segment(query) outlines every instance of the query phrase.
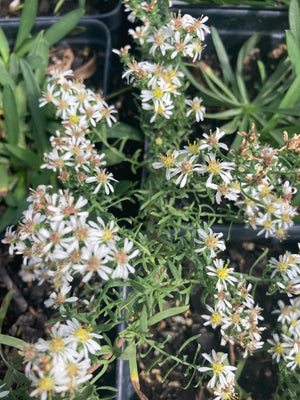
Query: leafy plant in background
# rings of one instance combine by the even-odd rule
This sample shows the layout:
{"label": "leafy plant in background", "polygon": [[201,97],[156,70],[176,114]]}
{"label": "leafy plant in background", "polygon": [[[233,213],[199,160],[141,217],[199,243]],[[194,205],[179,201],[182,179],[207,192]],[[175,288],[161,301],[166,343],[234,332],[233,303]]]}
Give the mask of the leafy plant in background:
{"label": "leafy plant in background", "polygon": [[[118,182],[106,164],[106,153],[99,151],[99,142],[121,160],[130,159],[134,169],[140,167],[141,161],[124,153],[124,142],[118,131],[116,109],[97,94],[59,71],[53,71],[40,104],[52,104],[61,127],[50,139],[51,144],[45,153],[42,168],[54,171],[59,179],[59,188],[43,184],[32,190],[18,228],[8,227],[3,242],[9,245],[9,253],[23,255],[24,259],[20,274],[25,282],[48,282],[50,294],[44,304],[53,311],[48,337],[39,339],[36,343],[26,343],[18,338],[0,335],[0,344],[17,347],[21,358],[8,368],[3,387],[13,398],[24,392],[24,398],[94,400],[102,398],[97,382],[116,358],[129,360],[131,380],[140,399],[147,399],[140,389],[137,356],[153,355],[153,362],[147,368],[147,372],[157,364],[170,363],[171,367],[161,379],[166,380],[172,371],[179,366],[187,378],[187,386],[206,388],[211,397],[218,400],[250,397],[239,384],[247,358],[255,352],[268,351],[280,368],[277,395],[296,397],[300,393],[299,372],[299,325],[300,315],[299,290],[300,256],[288,251],[276,258],[267,259],[268,249],[264,250],[247,273],[235,271],[223,254],[226,244],[222,234],[213,232],[214,224],[226,220],[259,228],[258,235],[284,239],[297,211],[292,203],[299,172],[300,134],[282,133],[283,144],[275,149],[262,143],[254,125],[246,132],[240,132],[242,140],[237,149],[230,150],[222,140],[225,134],[221,129],[189,138],[206,114],[202,98],[189,98],[183,58],[188,57],[199,61],[203,49],[204,33],[209,33],[205,15],[198,20],[189,15],[171,15],[168,0],[148,3],[133,0],[124,2],[130,21],[138,21],[137,27],[129,32],[138,43],[132,55],[128,46],[117,51],[124,65],[124,78],[135,88],[140,126],[148,141],[148,150],[143,164],[148,173],[141,187],[125,195],[140,199],[139,215],[122,220],[114,215],[114,206],[124,201],[123,194],[118,193]],[[159,323],[167,318],[188,312],[191,295],[197,286],[201,286],[200,302],[207,310],[201,317],[204,325],[216,331],[220,342],[210,353],[204,352],[197,340],[202,335],[199,331],[182,343],[175,354],[169,354],[166,348],[171,337],[167,336],[164,341],[156,341],[152,333]],[[257,284],[263,284],[266,293],[272,295],[279,292],[284,301],[278,303],[278,324],[265,344],[262,339],[263,323],[262,310],[255,300]],[[12,380],[12,374],[25,363],[22,379]],[[262,258],[267,262],[263,272],[253,271]],[[11,294],[0,312],[0,325],[6,313]],[[115,328],[122,322],[127,323],[121,332],[116,333]],[[60,107],[61,98],[66,99],[67,107]],[[299,11],[299,1],[293,0],[293,6]],[[117,149],[109,141],[117,139]],[[188,348],[193,342],[192,358]]]}
{"label": "leafy plant in background", "polygon": [[1,217],[0,232],[8,225],[17,221],[24,209],[29,188],[41,182],[47,182],[50,177],[49,172],[41,173],[39,169],[42,162],[42,154],[48,147],[48,134],[49,124],[44,110],[39,107],[38,100],[42,93],[41,89],[45,80],[49,54],[49,48],[65,36],[75,27],[84,13],[84,8],[75,10],[62,18],[46,30],[31,34],[37,12],[38,0],[25,0],[21,19],[14,45],[10,51],[9,40],[0,26],[0,98],[1,108],[0,171],[0,187],[1,205],[4,210]]}
{"label": "leafy plant in background", "polygon": [[[221,127],[229,134],[238,131],[249,131],[253,122],[261,133],[261,138],[272,145],[282,144],[282,131],[285,130],[291,133],[300,126],[299,111],[300,89],[298,76],[291,64],[290,56],[283,59],[278,65],[273,73],[267,77],[265,64],[260,60],[256,61],[260,77],[255,93],[250,95],[247,85],[247,74],[243,71],[245,59],[258,42],[261,35],[257,33],[247,40],[238,53],[235,70],[231,66],[226,50],[216,29],[212,28],[212,38],[220,64],[222,73],[221,77],[209,66],[204,63],[200,63],[199,68],[205,83],[199,83],[188,69],[185,69],[190,81],[204,99],[206,105],[220,106],[222,111],[207,113],[205,118],[224,121],[229,120]],[[237,148],[241,142],[241,137],[236,136],[231,148]],[[292,50],[290,41],[287,41],[289,54],[294,51],[298,44],[294,44]],[[250,81],[253,89],[253,80]]]}

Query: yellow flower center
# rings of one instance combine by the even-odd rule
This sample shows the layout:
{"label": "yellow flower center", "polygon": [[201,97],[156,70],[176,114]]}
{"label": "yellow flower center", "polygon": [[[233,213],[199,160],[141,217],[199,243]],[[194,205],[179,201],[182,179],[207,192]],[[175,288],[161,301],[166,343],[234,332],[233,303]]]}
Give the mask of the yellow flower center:
{"label": "yellow flower center", "polygon": [[97,181],[100,183],[106,183],[107,181],[107,177],[104,171],[101,171],[97,176]]}
{"label": "yellow flower center", "polygon": [[158,88],[155,88],[153,91],[153,97],[156,99],[160,99],[162,97],[163,93],[162,89]]}
{"label": "yellow flower center", "polygon": [[219,362],[221,361],[216,361],[216,362],[212,364],[212,368],[214,373],[217,374],[217,375],[222,373],[224,369],[224,365]]}
{"label": "yellow flower center", "polygon": [[217,311],[216,311],[212,313],[211,316],[212,326],[217,325],[221,322],[221,314]]}
{"label": "yellow flower center", "polygon": [[207,247],[211,249],[215,249],[217,244],[218,240],[216,237],[212,236],[207,238],[206,238],[204,242]]}
{"label": "yellow flower center", "polygon": [[193,143],[193,144],[188,141],[189,149],[190,152],[194,154],[198,154],[199,150],[199,146],[196,140]]}
{"label": "yellow flower center", "polygon": [[267,220],[263,223],[263,227],[266,229],[270,229],[272,225],[272,221],[271,220]]}
{"label": "yellow flower center", "polygon": [[175,159],[173,155],[169,153],[166,157],[162,155],[160,157],[164,164],[166,168],[170,168],[170,167],[174,166],[175,162]]}
{"label": "yellow flower center", "polygon": [[275,353],[276,355],[281,354],[282,356],[283,352],[283,348],[280,342],[275,345],[277,346],[273,346],[271,349],[271,350],[275,350]]}
{"label": "yellow flower center", "polygon": [[114,234],[110,229],[106,226],[103,231],[103,233],[102,238],[101,236],[102,241],[107,242],[114,238],[115,235]]}
{"label": "yellow flower center", "polygon": [[78,369],[76,365],[76,364],[73,363],[69,361],[68,363],[67,361],[66,367],[67,373],[69,377],[76,376],[78,375]]}
{"label": "yellow flower center", "polygon": [[77,125],[79,121],[79,117],[76,115],[71,115],[70,118],[70,120],[72,124],[76,124]]}
{"label": "yellow flower center", "polygon": [[295,357],[295,360],[299,366],[300,364],[300,352],[298,352]]}
{"label": "yellow flower center", "polygon": [[51,350],[56,353],[58,353],[62,351],[64,349],[65,345],[65,344],[62,338],[55,338],[50,345]]}
{"label": "yellow flower center", "polygon": [[87,341],[90,337],[90,332],[92,331],[92,327],[84,328],[83,328],[81,324],[80,327],[75,331],[74,332],[74,336],[79,339],[80,342],[83,343],[87,342]]}
{"label": "yellow flower center", "polygon": [[224,268],[217,267],[217,275],[219,279],[224,280],[229,276],[229,274],[227,270],[228,265],[226,264]]}
{"label": "yellow flower center", "polygon": [[278,271],[283,272],[288,268],[288,264],[285,262],[282,261],[278,262],[278,263],[276,267]]}
{"label": "yellow flower center", "polygon": [[217,160],[213,160],[211,161],[209,160],[208,162],[207,171],[213,174],[218,174],[220,172],[221,168],[222,168],[220,164]]}
{"label": "yellow flower center", "polygon": [[49,376],[47,376],[45,377],[40,379],[38,383],[38,387],[37,388],[39,393],[43,391],[51,392],[53,390],[55,382],[54,381],[53,377]]}

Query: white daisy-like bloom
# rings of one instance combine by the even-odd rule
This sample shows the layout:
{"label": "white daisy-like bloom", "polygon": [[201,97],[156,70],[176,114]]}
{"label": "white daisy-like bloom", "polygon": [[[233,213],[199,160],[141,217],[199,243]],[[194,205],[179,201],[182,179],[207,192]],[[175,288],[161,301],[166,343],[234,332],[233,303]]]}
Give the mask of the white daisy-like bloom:
{"label": "white daisy-like bloom", "polygon": [[239,397],[237,397],[237,393],[235,393],[234,380],[229,375],[226,379],[226,385],[223,385],[219,384],[214,391],[214,395],[217,396],[213,399],[215,400],[235,400]]}
{"label": "white daisy-like bloom", "polygon": [[195,113],[195,117],[197,122],[203,121],[204,119],[204,114],[206,110],[205,106],[202,105],[203,100],[201,99],[203,98],[195,97],[191,100],[192,99],[186,99],[185,102],[190,108],[188,110],[186,114],[187,117],[193,113]]}
{"label": "white daisy-like bloom", "polygon": [[158,115],[162,116],[167,119],[168,119],[172,116],[173,112],[174,106],[172,103],[168,104],[158,103],[160,102],[157,103],[152,105],[147,103],[143,103],[142,106],[143,109],[153,111],[153,115],[150,120],[150,123],[153,123]]}
{"label": "white daisy-like bloom", "polygon": [[284,281],[288,281],[292,280],[296,278],[300,275],[300,269],[299,262],[294,262],[300,257],[296,254],[295,257],[291,257],[291,253],[287,252],[285,254],[281,255],[279,255],[278,259],[277,259],[273,257],[269,260],[269,264],[270,266],[273,270],[271,276],[273,279],[278,272],[282,277]]}
{"label": "white daisy-like bloom", "polygon": [[97,167],[94,167],[94,171],[96,174],[96,176],[91,176],[87,178],[86,178],[85,182],[87,183],[91,183],[96,182],[97,184],[96,188],[94,189],[93,194],[94,194],[98,193],[101,187],[104,186],[105,193],[108,195],[112,192],[114,192],[114,188],[113,187],[109,181],[112,181],[119,182],[114,178],[112,173],[108,173],[107,174],[106,169],[101,169]]}
{"label": "white daisy-like bloom", "polygon": [[171,55],[171,59],[173,59],[178,55],[182,56],[183,57],[189,57],[193,58],[193,54],[192,50],[188,45],[189,43],[193,38],[188,32],[182,40],[181,35],[182,34],[178,31],[177,30],[174,34],[174,38],[173,49],[174,49]]}
{"label": "white daisy-like bloom", "polygon": [[48,299],[44,301],[44,305],[48,308],[59,309],[60,312],[65,312],[66,310],[64,306],[64,303],[72,303],[78,301],[78,297],[74,296],[69,297],[67,296],[70,291],[71,291],[72,287],[69,285],[65,284],[60,287],[58,291],[55,291],[51,293]]}
{"label": "white daisy-like bloom", "polygon": [[115,115],[113,114],[118,114],[118,112],[113,105],[109,106],[108,105],[104,105],[101,109],[95,112],[95,116],[94,117],[97,122],[101,120],[101,119],[105,119],[108,126],[112,128],[112,124],[117,122],[117,119]]}
{"label": "white daisy-like bloom", "polygon": [[179,175],[176,180],[175,183],[176,185],[180,184],[180,188],[182,188],[186,185],[188,176],[192,175],[194,171],[195,172],[200,172],[200,164],[194,164],[194,163],[198,158],[197,154],[191,157],[186,157],[182,160],[180,162],[176,162],[176,166],[170,170],[170,177],[172,177],[176,175]]}
{"label": "white daisy-like bloom", "polygon": [[53,148],[51,152],[49,153],[44,153],[43,157],[45,162],[46,163],[42,164],[40,168],[45,168],[61,172],[64,166],[74,167],[74,162],[72,159],[72,154],[69,152],[63,153],[59,153],[57,148]]}
{"label": "white daisy-like bloom", "polygon": [[202,367],[198,368],[198,372],[207,372],[211,371],[213,374],[213,376],[208,383],[208,388],[216,388],[220,383],[223,387],[227,386],[228,379],[234,381],[234,371],[237,369],[234,366],[226,365],[226,360],[228,356],[225,352],[223,355],[218,355],[214,349],[211,354],[203,353],[202,356],[212,365],[209,367]]}
{"label": "white daisy-like bloom", "polygon": [[213,329],[214,329],[219,326],[221,326],[223,320],[224,314],[224,312],[220,309],[210,307],[212,306],[206,305],[206,307],[210,313],[210,315],[201,315],[202,318],[206,320],[203,325],[205,326],[210,325],[211,325]]}
{"label": "white daisy-like bloom", "polygon": [[96,272],[99,277],[105,281],[109,280],[109,275],[112,271],[112,269],[106,265],[110,251],[109,247],[108,247],[103,244],[99,245],[90,245],[86,246],[81,249],[81,254],[80,263],[72,265],[73,270],[78,272],[84,275],[82,282],[88,282]]}
{"label": "white daisy-like bloom", "polygon": [[254,305],[254,300],[251,294],[252,286],[251,282],[246,285],[246,282],[244,281],[242,277],[241,277],[239,282],[237,286],[238,290],[237,295],[242,297],[243,300],[242,305],[248,308],[252,308]]}
{"label": "white daisy-like bloom", "polygon": [[64,361],[61,361],[56,363],[54,367],[49,370],[51,371],[43,371],[40,369],[34,372],[30,371],[27,377],[32,383],[35,388],[30,394],[31,397],[38,397],[42,400],[46,400],[53,397],[51,396],[56,393],[60,393],[68,391],[68,386],[69,380],[66,373]]}
{"label": "white daisy-like bloom", "polygon": [[172,36],[170,31],[164,27],[159,29],[153,33],[155,34],[149,36],[147,40],[148,43],[153,43],[149,51],[150,54],[154,56],[157,49],[159,49],[163,56],[167,55],[166,54],[166,51],[169,50],[173,49],[173,47],[169,42],[169,40]]}
{"label": "white daisy-like bloom", "polygon": [[107,225],[104,222],[101,217],[97,217],[97,223],[93,221],[89,221],[89,224],[92,229],[91,230],[91,237],[94,239],[99,240],[109,246],[109,247],[114,245],[116,241],[120,241],[120,238],[117,234],[119,227],[115,225],[114,221],[110,221]]}
{"label": "white daisy-like bloom", "polygon": [[300,366],[300,348],[298,343],[295,343],[295,345],[290,353],[286,358],[287,363],[286,367],[292,369],[290,370],[295,370],[295,369],[299,370]]}
{"label": "white daisy-like bloom", "polygon": [[277,321],[281,323],[282,325],[286,324],[290,324],[291,322],[292,307],[296,307],[297,310],[297,304],[292,303],[293,299],[290,300],[291,305],[287,305],[281,300],[278,301],[278,304],[279,308],[271,312],[274,314],[279,314]]}
{"label": "white daisy-like bloom", "polygon": [[222,200],[222,196],[223,197],[231,201],[237,201],[240,193],[240,189],[232,185],[232,183],[229,185],[225,183],[223,183],[219,185],[215,196],[217,204],[220,204]]}
{"label": "white daisy-like bloom", "polygon": [[169,180],[170,180],[171,176],[171,169],[175,166],[176,162],[176,160],[177,156],[178,158],[179,152],[175,150],[176,151],[171,152],[169,149],[165,156],[162,154],[159,156],[161,161],[159,161],[152,163],[152,167],[155,169],[166,168],[166,179]]}
{"label": "white daisy-like bloom", "polygon": [[226,135],[225,131],[219,131],[221,130],[217,127],[215,133],[210,132],[210,134],[209,135],[205,133],[204,132],[203,137],[205,138],[200,140],[199,149],[206,149],[210,151],[215,149],[218,148],[228,151],[228,146],[224,143],[220,142],[220,139]]}
{"label": "white daisy-like bloom", "polygon": [[217,254],[216,252],[219,251],[224,251],[226,248],[224,240],[219,240],[222,236],[223,238],[223,233],[214,233],[210,227],[209,228],[208,226],[207,231],[201,228],[197,229],[197,233],[201,240],[195,239],[195,243],[202,245],[202,247],[195,249],[195,252],[203,252],[207,250],[210,251],[210,256],[211,258],[215,258]]}
{"label": "white daisy-like bloom", "polygon": [[43,97],[40,99],[39,100],[39,107],[42,107],[46,105],[46,104],[53,103],[54,99],[58,97],[60,95],[60,91],[58,90],[57,89],[57,85],[52,82],[48,82],[46,90],[47,91],[42,93]]}
{"label": "white daisy-like bloom", "polygon": [[91,326],[85,327],[76,319],[72,317],[72,320],[66,320],[67,325],[66,327],[68,339],[68,343],[70,343],[76,350],[79,343],[83,348],[85,358],[89,358],[88,353],[94,354],[102,348],[95,339],[100,339],[103,337],[100,335],[92,332]]}
{"label": "white daisy-like bloom", "polygon": [[232,308],[232,306],[231,302],[226,298],[231,299],[230,293],[224,291],[224,288],[223,288],[220,290],[215,294],[214,295],[215,300],[216,298],[215,306],[215,310],[220,310],[222,314],[223,313],[228,309],[226,308]]}
{"label": "white daisy-like bloom", "polygon": [[209,173],[209,176],[206,182],[206,187],[209,187],[213,189],[218,189],[218,185],[212,182],[215,177],[219,177],[227,184],[231,184],[232,178],[230,171],[235,168],[235,162],[223,162],[218,160],[215,153],[209,153],[205,156],[205,160],[207,164],[202,166],[201,173]]}
{"label": "white daisy-like bloom", "polygon": [[[185,24],[185,29],[186,31],[196,33],[197,37],[202,41],[206,40],[205,39],[205,35],[210,33],[210,28],[204,23],[208,21],[208,17],[202,15],[201,18],[196,19],[192,17],[188,19],[187,24]],[[185,14],[186,17],[189,14]]]}
{"label": "white daisy-like bloom", "polygon": [[238,283],[238,279],[231,275],[234,271],[234,269],[232,268],[228,268],[228,264],[224,264],[224,260],[220,259],[215,259],[213,260],[214,266],[207,266],[207,268],[210,272],[207,273],[207,275],[212,276],[218,277],[218,281],[216,285],[217,290],[220,291],[224,288],[227,290],[227,283],[234,286],[237,281]]}
{"label": "white daisy-like bloom", "polygon": [[50,223],[47,227],[43,227],[36,232],[33,238],[34,242],[38,244],[43,243],[44,244],[43,249],[44,256],[48,256],[51,260],[51,253],[53,249],[58,247],[65,249],[70,245],[72,241],[72,237],[68,234],[72,232],[72,228],[64,219],[59,221],[54,221]]}
{"label": "white daisy-like bloom", "polygon": [[130,254],[129,254],[133,247],[133,243],[126,238],[125,238],[124,242],[123,249],[119,250],[120,249],[115,248],[114,253],[108,258],[112,261],[116,262],[117,264],[111,276],[113,279],[118,278],[127,279],[129,274],[135,272],[135,268],[130,265],[130,260],[134,259],[138,254],[140,250],[136,249]]}
{"label": "white daisy-like bloom", "polygon": [[34,344],[35,348],[41,353],[48,353],[53,360],[53,364],[65,361],[71,357],[77,357],[78,355],[77,349],[71,347],[67,335],[67,330],[65,325],[60,325],[59,327],[53,326],[51,329],[51,340],[45,340],[41,338]]}
{"label": "white daisy-like bloom", "polygon": [[142,26],[138,26],[134,29],[128,29],[128,33],[134,40],[138,41],[140,45],[143,45],[145,41],[148,36],[148,28],[150,28],[146,25],[140,25]]}
{"label": "white daisy-like bloom", "polygon": [[258,217],[256,220],[257,225],[262,228],[257,234],[258,236],[264,234],[266,238],[274,236],[276,232],[276,221],[271,218],[268,214],[264,214],[260,212],[258,213]]}
{"label": "white daisy-like bloom", "polygon": [[[235,203],[235,205],[241,208],[243,208],[244,213],[248,216],[252,217],[257,215],[260,209],[261,205],[259,204],[260,200],[260,195],[257,189],[253,187],[246,186],[242,183],[242,188],[246,195],[246,196],[240,199],[238,199]],[[247,197],[248,194],[249,197]]]}
{"label": "white daisy-like bloom", "polygon": [[79,385],[91,379],[94,375],[87,373],[91,365],[90,359],[84,358],[84,352],[80,352],[82,353],[76,358],[70,358],[65,361],[65,367],[68,379],[69,379],[68,387],[71,394],[78,390]]}
{"label": "white daisy-like bloom", "polygon": [[273,333],[273,339],[267,339],[267,341],[271,346],[269,350],[268,351],[271,355],[272,353],[272,359],[275,359],[277,363],[279,363],[281,358],[284,356],[284,345],[281,341],[279,336],[276,332],[274,335]]}
{"label": "white daisy-like bloom", "polygon": [[284,201],[281,204],[274,213],[276,217],[276,221],[279,227],[284,229],[286,230],[292,226],[294,225],[293,218],[298,214],[297,212],[297,208],[289,205],[287,206]]}

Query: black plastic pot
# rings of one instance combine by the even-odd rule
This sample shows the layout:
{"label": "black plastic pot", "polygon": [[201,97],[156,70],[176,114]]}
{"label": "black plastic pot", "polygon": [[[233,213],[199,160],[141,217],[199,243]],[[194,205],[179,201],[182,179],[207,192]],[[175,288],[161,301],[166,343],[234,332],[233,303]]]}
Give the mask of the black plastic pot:
{"label": "black plastic pot", "polygon": [[[97,70],[93,78],[91,83],[96,90],[101,89],[105,95],[108,93],[110,75],[111,53],[111,37],[110,32],[106,25],[103,22],[92,19],[82,18],[78,24],[78,29],[74,29],[69,35],[60,41],[57,45],[68,45],[75,48],[82,49],[89,46],[96,55]],[[14,43],[19,25],[20,21],[17,17],[5,20],[0,20],[0,25],[3,29],[9,41],[10,46]],[[48,28],[56,22],[59,18],[41,17],[36,19],[35,25],[32,30],[32,34]]]}

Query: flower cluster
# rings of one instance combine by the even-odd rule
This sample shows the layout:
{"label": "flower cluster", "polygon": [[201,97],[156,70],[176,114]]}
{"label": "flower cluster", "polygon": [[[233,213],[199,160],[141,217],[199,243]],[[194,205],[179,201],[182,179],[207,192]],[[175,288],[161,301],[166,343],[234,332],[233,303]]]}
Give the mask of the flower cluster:
{"label": "flower cluster", "polygon": [[30,395],[45,400],[56,393],[69,392],[72,397],[81,384],[91,379],[92,375],[89,371],[91,367],[90,355],[95,355],[101,348],[97,339],[102,339],[101,335],[92,332],[91,326],[85,327],[76,319],[72,317],[72,320],[67,320],[65,324],[61,324],[51,327],[50,340],[39,339],[36,343],[27,345],[20,353],[24,357],[25,367],[25,373],[28,379],[32,382],[33,390]]}
{"label": "flower cluster", "polygon": [[44,163],[41,168],[47,168],[59,172],[59,177],[64,183],[81,185],[93,183],[93,194],[98,193],[100,189],[105,191],[108,194],[114,191],[111,181],[116,181],[111,173],[102,167],[107,163],[103,159],[105,153],[99,154],[94,144],[86,137],[92,128],[101,121],[105,121],[110,128],[116,120],[115,113],[117,112],[113,106],[109,106],[100,95],[85,87],[82,82],[69,79],[67,78],[72,75],[72,71],[61,72],[54,70],[48,82],[46,92],[40,102],[40,106],[44,106],[48,103],[54,105],[56,118],[61,120],[62,128],[56,131],[56,135],[51,137],[50,140],[52,147],[52,152],[44,154]]}
{"label": "flower cluster", "polygon": [[[142,109],[151,111],[152,115],[149,122],[153,123],[159,114],[168,120],[173,114],[174,109],[178,109],[176,98],[182,97],[177,101],[190,107],[186,112],[186,118],[195,113],[197,121],[202,120],[205,108],[202,104],[202,99],[196,98],[192,100],[185,100],[183,97],[184,75],[179,66],[182,58],[190,58],[194,62],[201,58],[205,36],[210,33],[210,29],[205,23],[209,17],[202,17],[197,19],[188,14],[174,16],[162,26],[154,26],[150,24],[147,15],[147,9],[143,5],[131,4],[126,4],[127,11],[131,11],[128,18],[133,21],[137,16],[142,22],[142,26],[135,27],[135,30],[129,28],[129,33],[143,48],[148,57],[152,58],[156,62],[146,61],[142,61],[138,62],[134,59],[130,59],[129,54],[129,45],[126,50],[121,51],[115,50],[116,53],[120,55],[127,66],[127,70],[123,73],[123,78],[127,78],[128,83],[138,87],[141,91]],[[156,7],[153,2],[153,7]]]}
{"label": "flower cluster", "polygon": [[212,354],[202,353],[203,357],[210,363],[211,367],[199,367],[199,372],[208,372],[214,374],[208,383],[208,387],[213,389],[215,397],[215,400],[229,399],[233,399],[235,396],[234,387],[234,383],[235,373],[236,367],[228,365],[227,354],[219,354],[212,350]]}
{"label": "flower cluster", "polygon": [[[291,184],[287,177],[291,176],[289,165],[282,162],[282,149],[275,150],[260,145],[255,138],[255,146],[242,144],[240,152],[234,152],[234,161],[227,161],[229,157],[223,154],[221,150],[228,150],[227,145],[219,140],[226,134],[217,128],[215,133],[204,134],[202,139],[190,143],[181,150],[168,151],[166,155],[159,155],[160,160],[151,164],[154,169],[166,169],[166,180],[171,180],[176,177],[175,184],[183,188],[189,183],[200,191],[213,191],[216,203],[220,204],[225,200],[232,201],[240,210],[240,214],[245,223],[258,230],[258,235],[263,234],[267,237],[276,236],[281,239],[285,238],[287,230],[293,225],[293,219],[297,213],[297,208],[291,205],[292,199],[297,190]],[[228,153],[231,158],[233,153]]]}
{"label": "flower cluster", "polygon": [[274,333],[273,338],[267,340],[270,345],[269,352],[277,363],[283,364],[285,368],[299,372],[300,368],[300,298],[298,294],[295,298],[291,299],[289,304],[285,304],[281,299],[278,302],[279,309],[274,310],[274,313],[279,315],[277,319],[278,323],[279,333]]}
{"label": "flower cluster", "polygon": [[132,251],[133,243],[126,238],[122,240],[117,234],[119,228],[110,220],[106,225],[101,217],[97,217],[97,221],[89,220],[89,212],[83,210],[88,201],[81,196],[76,200],[68,190],[61,190],[57,193],[53,192],[52,186],[40,185],[28,199],[30,204],[27,210],[23,212],[23,217],[17,229],[8,228],[4,242],[10,244],[10,253],[22,254],[24,258],[21,275],[25,281],[36,280],[41,284],[45,279],[53,284],[54,292],[46,303],[50,306],[62,307],[65,302],[74,301],[74,297],[67,298],[74,275],[80,275],[83,282],[88,282],[95,277],[105,281],[109,279],[120,278],[127,279],[129,272],[133,273],[136,269],[129,263],[139,254],[137,249]]}
{"label": "flower cluster", "polygon": [[261,340],[261,333],[264,328],[258,326],[259,321],[263,319],[260,307],[254,305],[254,300],[251,294],[252,285],[246,283],[242,276],[238,278],[234,272],[234,268],[228,268],[228,264],[224,262],[221,258],[217,258],[218,253],[225,250],[225,243],[221,238],[223,233],[215,234],[210,227],[198,230],[198,234],[202,240],[195,239],[196,244],[200,244],[203,246],[194,250],[197,252],[203,254],[205,259],[213,265],[206,266],[206,273],[213,289],[214,306],[207,305],[207,309],[210,311],[210,315],[201,315],[205,321],[203,325],[210,325],[213,329],[220,328],[222,338],[221,345],[225,345],[227,342],[240,345],[244,350],[244,358],[255,350],[261,348],[263,344]]}
{"label": "flower cluster", "polygon": [[269,259],[268,263],[271,273],[271,279],[277,284],[281,291],[285,292],[289,297],[299,294],[300,290],[300,254],[292,253],[290,251],[286,251],[284,254],[280,254],[278,258],[272,257]]}

